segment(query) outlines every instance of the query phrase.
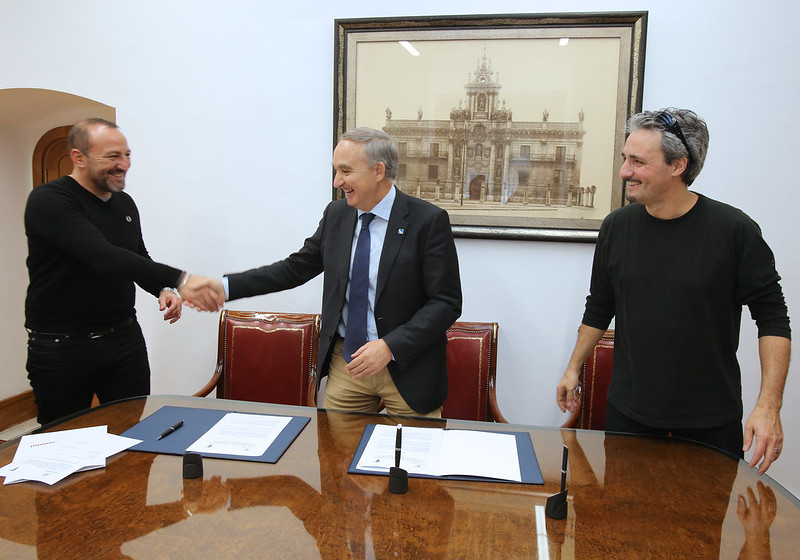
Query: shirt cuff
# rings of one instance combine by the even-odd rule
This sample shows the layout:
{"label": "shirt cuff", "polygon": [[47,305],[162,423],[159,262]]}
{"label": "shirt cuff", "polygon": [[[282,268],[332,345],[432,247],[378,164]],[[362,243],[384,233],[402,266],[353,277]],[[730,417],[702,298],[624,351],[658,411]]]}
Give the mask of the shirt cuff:
{"label": "shirt cuff", "polygon": [[227,276],[223,276],[221,280],[222,280],[222,282],[225,294],[225,299],[227,302],[230,298],[229,293],[229,281]]}

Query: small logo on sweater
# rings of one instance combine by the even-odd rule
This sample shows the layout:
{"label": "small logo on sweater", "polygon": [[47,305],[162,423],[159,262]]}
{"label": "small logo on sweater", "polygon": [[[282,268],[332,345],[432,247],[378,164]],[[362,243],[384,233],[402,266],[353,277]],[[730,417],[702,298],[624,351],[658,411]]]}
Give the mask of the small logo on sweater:
{"label": "small logo on sweater", "polygon": [[125,218],[128,223],[131,223],[132,221],[132,220],[131,216],[126,216]]}

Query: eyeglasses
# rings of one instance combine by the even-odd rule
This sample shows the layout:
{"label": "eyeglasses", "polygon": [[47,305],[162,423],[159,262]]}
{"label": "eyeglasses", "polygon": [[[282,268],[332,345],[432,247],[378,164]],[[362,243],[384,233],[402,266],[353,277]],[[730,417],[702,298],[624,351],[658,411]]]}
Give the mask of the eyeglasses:
{"label": "eyeglasses", "polygon": [[688,162],[692,161],[691,151],[676,118],[668,112],[663,111],[655,114],[654,117],[657,122],[663,126],[665,131],[673,134],[678,137],[686,149],[688,156]]}

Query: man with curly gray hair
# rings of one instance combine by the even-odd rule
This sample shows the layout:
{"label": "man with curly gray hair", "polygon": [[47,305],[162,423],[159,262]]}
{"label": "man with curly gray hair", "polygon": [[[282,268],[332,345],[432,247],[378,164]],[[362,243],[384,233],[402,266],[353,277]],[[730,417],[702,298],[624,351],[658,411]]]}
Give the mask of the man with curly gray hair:
{"label": "man with curly gray hair", "polygon": [[[706,123],[691,110],[669,108],[637,114],[629,120],[620,177],[625,180],[627,205],[611,213],[602,223],[595,251],[590,290],[575,349],[557,389],[557,401],[562,411],[573,411],[580,405],[578,387],[580,368],[614,317],[616,333],[612,378],[608,394],[606,429],[610,431],[678,436],[705,443],[740,457],[753,447],[750,466],[765,472],[782,451],[783,439],[780,412],[790,353],[789,319],[772,252],[764,240],[758,225],[742,211],[689,189],[704,165],[709,139]],[[762,381],[757,403],[742,429],[741,371],[736,357],[743,304],[747,305],[758,329]]]}

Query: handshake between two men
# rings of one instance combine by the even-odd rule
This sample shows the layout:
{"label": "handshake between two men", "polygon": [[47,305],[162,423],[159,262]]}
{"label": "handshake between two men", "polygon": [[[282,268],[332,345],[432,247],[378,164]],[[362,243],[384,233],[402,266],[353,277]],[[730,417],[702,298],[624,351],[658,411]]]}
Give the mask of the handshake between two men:
{"label": "handshake between two men", "polygon": [[[200,311],[210,311],[215,312],[223,307],[226,299],[224,287],[221,279],[217,278],[210,278],[198,275],[186,273],[186,278],[182,280],[181,284],[178,290],[180,296],[183,304]],[[161,302],[161,310],[169,309],[165,315],[165,321],[171,318],[166,316],[170,314],[169,305],[165,307],[163,302]]]}

